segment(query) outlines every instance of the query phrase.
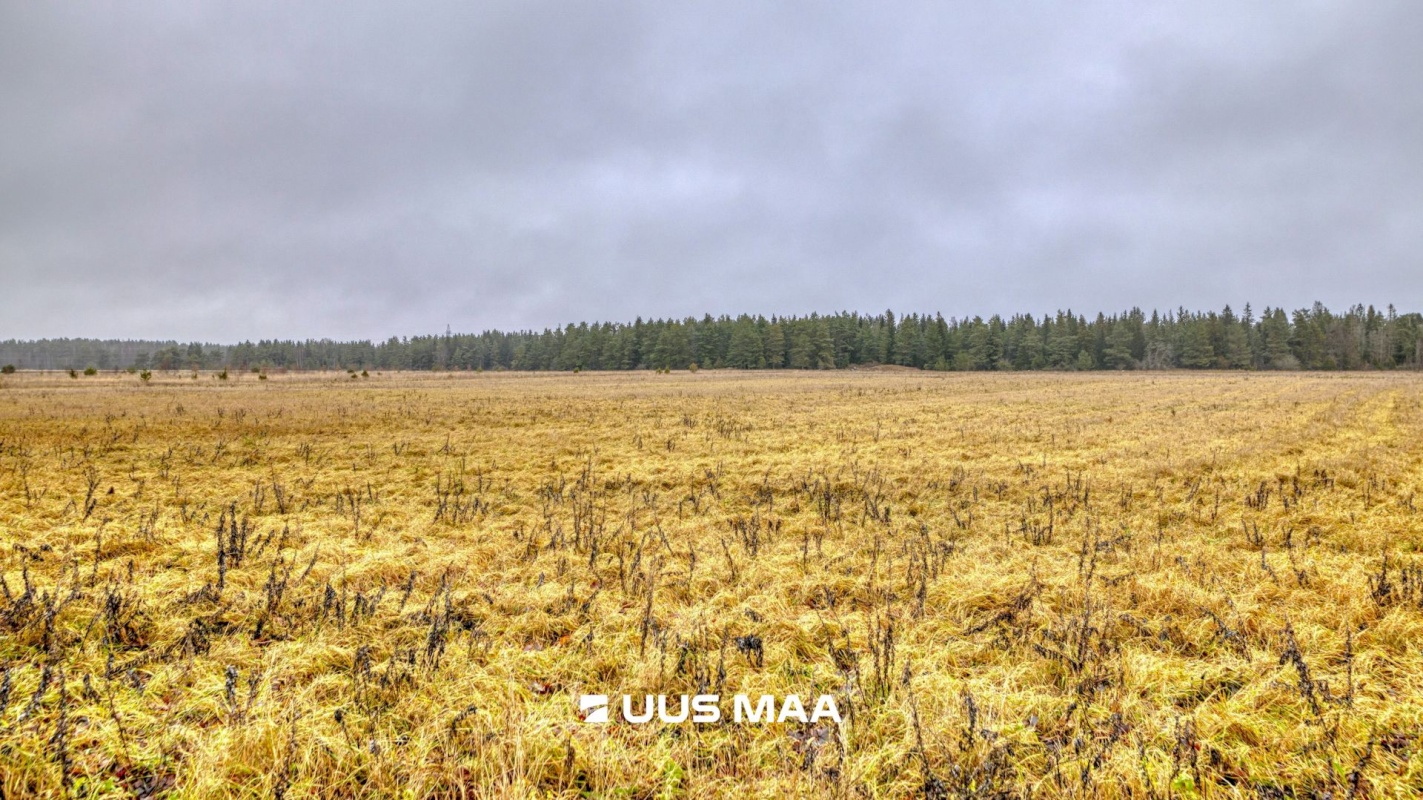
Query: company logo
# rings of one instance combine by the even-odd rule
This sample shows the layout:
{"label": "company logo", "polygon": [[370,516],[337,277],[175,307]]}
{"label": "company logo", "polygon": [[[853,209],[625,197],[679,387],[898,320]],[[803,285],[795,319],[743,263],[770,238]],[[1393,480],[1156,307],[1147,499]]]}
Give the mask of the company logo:
{"label": "company logo", "polygon": [[[691,722],[697,724],[715,723],[724,718],[719,695],[706,694],[690,696],[643,695],[639,698],[623,694],[619,707],[622,721],[632,724],[646,724],[656,719],[669,724]],[[739,694],[732,697],[731,718],[738,723],[762,724],[791,722],[812,723],[825,719],[842,722],[834,695],[821,695],[808,712],[799,695],[791,694],[779,699],[772,695],[761,695],[753,701],[748,695]],[[608,723],[610,718],[609,695],[580,695],[579,710],[585,723]]]}
{"label": "company logo", "polygon": [[608,723],[608,695],[581,695],[579,700],[580,712],[585,722],[594,723]]}

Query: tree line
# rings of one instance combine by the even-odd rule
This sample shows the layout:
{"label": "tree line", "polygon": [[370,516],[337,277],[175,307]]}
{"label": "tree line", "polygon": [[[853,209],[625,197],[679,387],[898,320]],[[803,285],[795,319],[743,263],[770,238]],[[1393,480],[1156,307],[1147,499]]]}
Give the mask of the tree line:
{"label": "tree line", "polygon": [[0,363],[22,369],[95,369],[490,370],[611,370],[717,368],[756,369],[830,369],[887,364],[936,370],[1305,369],[1315,370],[1418,369],[1423,355],[1423,315],[1358,305],[1338,314],[1317,303],[1306,309],[1267,308],[1256,317],[1248,303],[1240,314],[1227,307],[1218,312],[1144,312],[1139,309],[1091,318],[1067,311],[1041,317],[1022,315],[945,319],[941,314],[847,313],[801,316],[729,316],[608,323],[582,323],[541,330],[393,337],[385,341],[265,340],[226,344],[80,339],[11,340],[0,342]]}

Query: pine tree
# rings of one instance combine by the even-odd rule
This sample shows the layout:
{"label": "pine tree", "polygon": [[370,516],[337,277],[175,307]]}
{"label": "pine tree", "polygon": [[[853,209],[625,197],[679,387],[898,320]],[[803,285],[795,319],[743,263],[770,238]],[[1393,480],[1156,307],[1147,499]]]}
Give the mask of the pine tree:
{"label": "pine tree", "polygon": [[767,326],[765,341],[765,363],[768,368],[777,369],[784,368],[787,364],[787,344],[783,327],[780,323],[773,321]]}
{"label": "pine tree", "polygon": [[1136,367],[1136,360],[1132,354],[1132,332],[1124,320],[1117,320],[1111,323],[1111,330],[1107,338],[1107,345],[1104,351],[1104,366],[1113,369],[1130,369]]}
{"label": "pine tree", "polygon": [[1189,319],[1183,320],[1177,319],[1182,328],[1181,345],[1179,352],[1179,363],[1182,367],[1194,369],[1204,369],[1214,365],[1214,353],[1210,343],[1207,325],[1203,319]]}
{"label": "pine tree", "polygon": [[763,368],[766,364],[765,345],[754,322],[744,316],[733,325],[726,358],[727,366],[745,369]]}

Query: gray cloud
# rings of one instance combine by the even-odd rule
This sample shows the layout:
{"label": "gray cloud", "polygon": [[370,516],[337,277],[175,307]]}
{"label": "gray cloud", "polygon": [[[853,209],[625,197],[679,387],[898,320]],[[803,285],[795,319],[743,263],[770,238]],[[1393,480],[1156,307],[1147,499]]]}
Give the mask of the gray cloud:
{"label": "gray cloud", "polygon": [[1412,3],[1182,4],[580,4],[243,4],[2,4],[0,17],[0,338],[72,335],[231,340],[272,336],[382,337],[444,329],[541,327],[581,319],[841,310],[939,310],[949,314],[1154,307],[1376,302],[1423,309],[1418,260],[1423,191],[1422,7]]}

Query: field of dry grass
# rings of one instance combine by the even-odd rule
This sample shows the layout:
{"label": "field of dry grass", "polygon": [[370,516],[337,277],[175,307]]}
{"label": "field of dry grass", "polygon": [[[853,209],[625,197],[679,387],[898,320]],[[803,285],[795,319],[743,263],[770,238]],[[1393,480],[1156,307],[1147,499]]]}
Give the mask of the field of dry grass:
{"label": "field of dry grass", "polygon": [[[0,379],[0,779],[3,796],[154,796],[1027,797],[1407,797],[1423,790],[1423,497],[1423,379],[1416,375],[932,374],[906,371],[768,374],[253,376],[122,376],[12,375]],[[579,720],[576,698],[583,693],[836,695],[842,724],[592,725]]]}

